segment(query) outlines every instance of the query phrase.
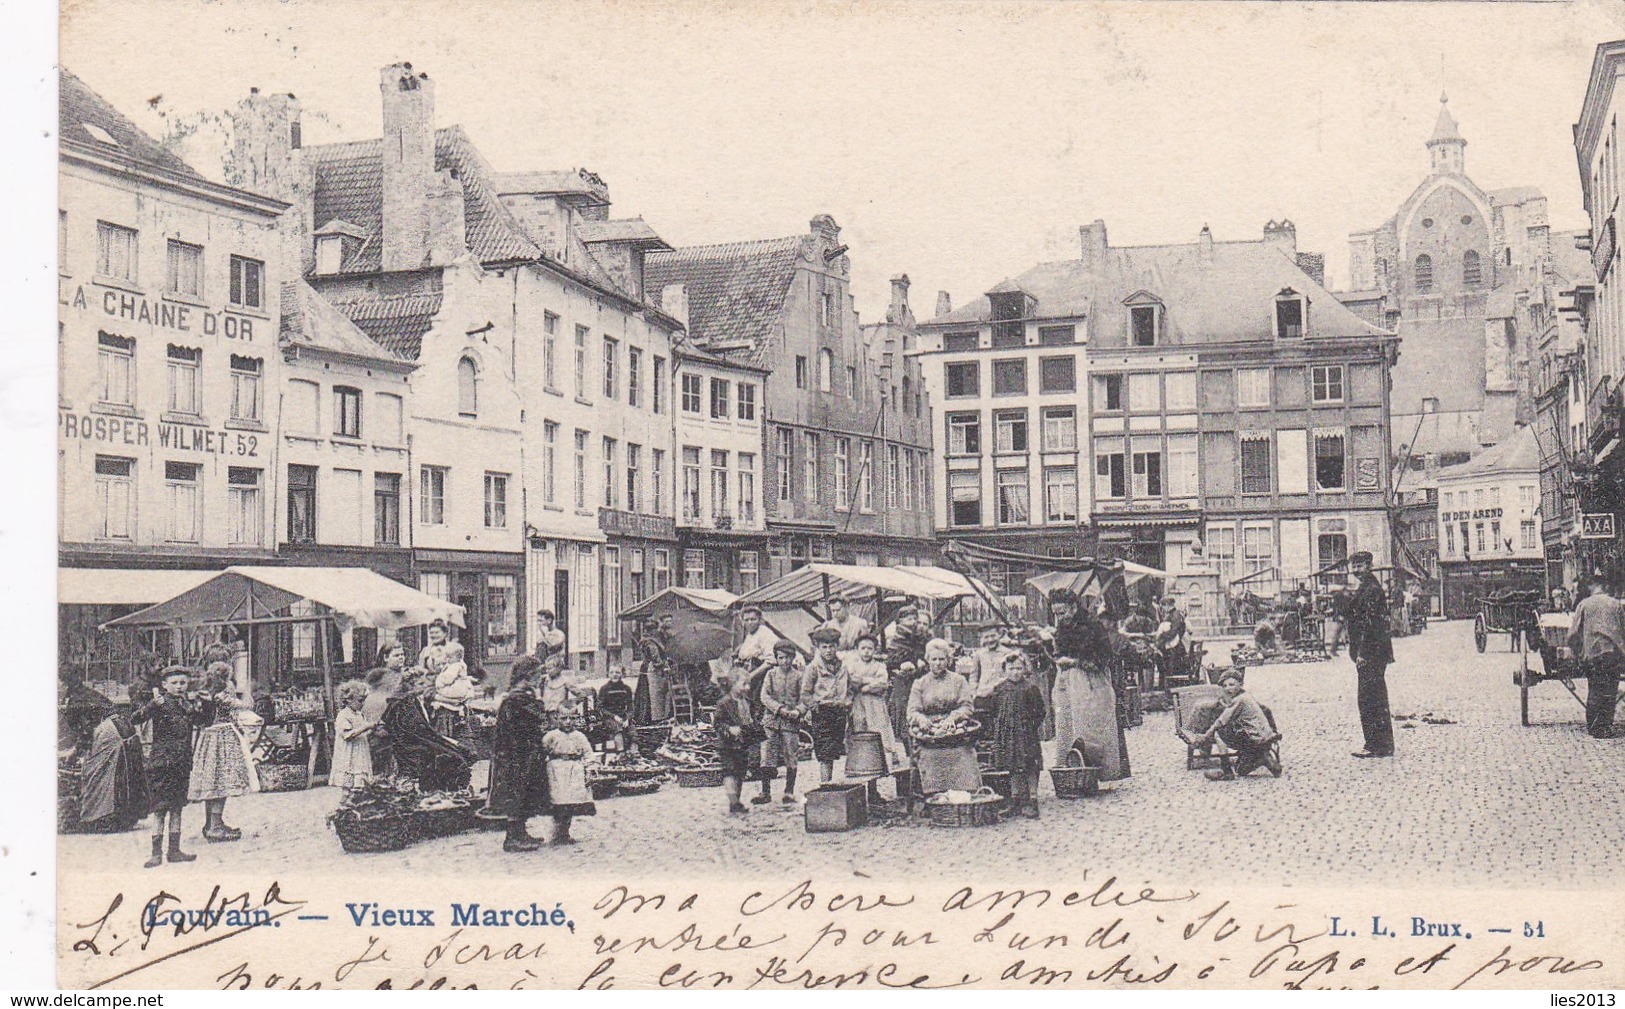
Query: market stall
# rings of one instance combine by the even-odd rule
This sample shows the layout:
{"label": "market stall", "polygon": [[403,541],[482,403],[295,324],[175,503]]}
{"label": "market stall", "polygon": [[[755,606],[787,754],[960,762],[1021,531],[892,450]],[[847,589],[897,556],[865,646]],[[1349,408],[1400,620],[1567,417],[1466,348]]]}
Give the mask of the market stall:
{"label": "market stall", "polygon": [[[211,631],[238,644],[237,688],[265,719],[265,730],[255,750],[262,762],[285,768],[295,753],[307,760],[307,781],[324,768],[331,743],[330,723],[334,713],[334,670],[344,659],[334,654],[355,628],[395,631],[441,619],[461,628],[464,609],[362,568],[231,567],[164,601],[106,623],[105,628]],[[285,634],[300,635],[316,659],[309,668],[283,662],[280,645]]]}
{"label": "market stall", "polygon": [[944,620],[961,600],[976,595],[991,599],[991,591],[982,583],[952,570],[931,566],[906,566],[886,567],[815,562],[796,569],[782,578],[737,598],[735,610],[751,605],[760,606],[769,625],[811,655],[809,634],[828,614],[828,601],[839,597],[856,606],[871,601],[874,606],[873,626],[882,629],[902,605],[914,600],[929,610],[930,622],[934,625]]}

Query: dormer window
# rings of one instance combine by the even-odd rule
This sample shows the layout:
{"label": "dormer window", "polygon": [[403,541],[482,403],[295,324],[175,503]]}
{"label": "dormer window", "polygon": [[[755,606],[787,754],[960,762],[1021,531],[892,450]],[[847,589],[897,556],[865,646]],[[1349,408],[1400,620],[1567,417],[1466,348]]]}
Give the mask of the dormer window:
{"label": "dormer window", "polygon": [[1026,294],[1019,290],[996,290],[989,293],[991,321],[991,342],[993,347],[1005,349],[1026,346],[1026,329],[1025,320],[1029,314],[1029,300]]}
{"label": "dormer window", "polygon": [[1275,301],[1275,330],[1277,339],[1292,339],[1304,337],[1307,299],[1290,288],[1285,288],[1277,295]]}
{"label": "dormer window", "polygon": [[1156,346],[1158,327],[1158,306],[1151,305],[1130,306],[1130,327],[1132,346]]}
{"label": "dormer window", "polygon": [[337,234],[321,236],[316,241],[316,263],[315,272],[320,275],[335,274],[340,271],[343,255],[343,237]]}
{"label": "dormer window", "polygon": [[81,122],[81,127],[96,141],[103,144],[113,146],[119,146],[117,140],[103,128],[94,124]]}

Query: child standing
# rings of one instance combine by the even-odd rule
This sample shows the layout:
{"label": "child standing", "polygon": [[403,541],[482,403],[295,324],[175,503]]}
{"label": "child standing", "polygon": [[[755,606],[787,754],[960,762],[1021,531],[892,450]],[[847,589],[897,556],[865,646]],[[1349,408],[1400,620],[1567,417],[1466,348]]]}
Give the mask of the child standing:
{"label": "child standing", "polygon": [[1002,678],[993,691],[993,720],[992,735],[994,768],[1010,773],[1012,811],[1028,818],[1038,819],[1039,811],[1036,797],[1042,761],[1041,741],[1045,707],[1042,690],[1031,678],[1027,657],[1022,652],[1009,652],[1003,660]]}
{"label": "child standing", "polygon": [[198,735],[189,776],[188,800],[204,802],[206,819],[203,836],[212,843],[240,840],[241,831],[224,823],[224,811],[228,798],[258,790],[257,779],[243,738],[236,725],[237,714],[250,708],[231,687],[231,670],[225,662],[215,662],[208,667],[205,676],[206,686],[200,707],[201,721],[208,726]]}
{"label": "child standing", "polygon": [[343,796],[347,799],[352,789],[367,784],[372,775],[371,737],[376,725],[367,719],[362,710],[371,689],[363,680],[350,680],[340,685],[336,693],[341,707],[334,720],[335,740],[331,769],[330,782],[341,787]]}
{"label": "child standing", "polygon": [[596,810],[585,780],[584,760],[591,752],[591,743],[581,730],[582,718],[572,712],[561,716],[558,727],[547,732],[542,740],[547,759],[546,768],[551,804],[550,810],[555,824],[552,844],[556,846],[572,845],[578,842],[571,836],[570,829],[574,816],[595,816]]}
{"label": "child standing", "polygon": [[450,642],[443,646],[446,662],[435,678],[435,690],[431,704],[432,724],[441,735],[460,740],[467,737],[466,706],[476,687],[464,661],[464,649],[460,643]]}
{"label": "child standing", "polygon": [[742,784],[748,775],[752,752],[764,738],[750,701],[750,670],[742,665],[736,665],[731,672],[719,676],[719,684],[728,692],[717,705],[714,716],[714,725],[718,739],[718,754],[722,767],[724,791],[728,799],[729,815],[743,815],[750,811],[741,801]]}
{"label": "child standing", "polygon": [[147,765],[148,787],[151,811],[154,818],[150,857],[144,867],[151,868],[164,864],[165,856],[163,844],[166,819],[168,826],[168,862],[191,862],[197,857],[180,849],[182,814],[188,799],[189,781],[193,758],[192,729],[202,721],[202,713],[195,701],[187,696],[192,674],[187,668],[177,666],[165,669],[150,701],[137,707],[131,714],[132,724],[151,723],[152,743]]}

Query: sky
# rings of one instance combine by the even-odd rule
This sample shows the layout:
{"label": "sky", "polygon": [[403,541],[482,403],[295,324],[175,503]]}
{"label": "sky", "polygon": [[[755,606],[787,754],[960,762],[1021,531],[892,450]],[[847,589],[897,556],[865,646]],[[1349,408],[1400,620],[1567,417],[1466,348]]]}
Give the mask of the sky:
{"label": "sky", "polygon": [[1301,250],[1327,254],[1329,287],[1347,287],[1347,234],[1382,224],[1423,178],[1441,90],[1468,141],[1467,172],[1484,189],[1533,184],[1548,194],[1553,229],[1585,227],[1571,140],[1597,42],[1625,35],[1620,9],[1589,1],[1536,3],[924,3],[583,3],[322,1],[220,3],[171,0],[64,0],[62,62],[142,126],[161,136],[169,120],[230,107],[252,87],[297,94],[306,112],[306,143],[379,135],[378,68],[404,59],[435,79],[438,125],[461,124],[498,171],[587,167],[609,183],[615,217],[642,216],[673,246],[796,235],[820,212],[834,215],[851,250],[854,296],[865,320],[883,316],[890,275],[908,273],[915,313],[929,318],[939,289],[960,304],[1034,264],[1078,255],[1077,226],[1103,218],[1114,245],[1192,241],[1205,223],[1219,240],[1256,239],[1268,219],[1292,219]]}

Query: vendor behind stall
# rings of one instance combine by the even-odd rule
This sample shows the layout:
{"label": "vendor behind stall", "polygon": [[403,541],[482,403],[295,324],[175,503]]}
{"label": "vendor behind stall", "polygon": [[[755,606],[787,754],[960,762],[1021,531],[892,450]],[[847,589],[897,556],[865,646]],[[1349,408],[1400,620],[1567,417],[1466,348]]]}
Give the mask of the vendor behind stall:
{"label": "vendor behind stall", "polygon": [[416,780],[423,791],[453,790],[468,787],[471,765],[476,755],[464,745],[435,732],[428,707],[435,690],[435,675],[424,669],[413,671],[406,683],[406,693],[389,704],[382,723],[392,745],[398,774]]}

